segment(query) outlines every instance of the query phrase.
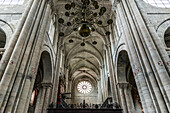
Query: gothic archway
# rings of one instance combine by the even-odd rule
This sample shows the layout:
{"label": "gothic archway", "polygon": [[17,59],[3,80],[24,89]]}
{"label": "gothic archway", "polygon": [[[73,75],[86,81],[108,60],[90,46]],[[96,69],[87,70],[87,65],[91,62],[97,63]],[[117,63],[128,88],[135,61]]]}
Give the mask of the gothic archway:
{"label": "gothic archway", "polygon": [[122,108],[124,112],[125,113],[129,112],[142,113],[142,105],[140,101],[140,97],[139,96],[138,91],[134,77],[130,63],[129,59],[128,54],[125,50],[121,51],[120,51],[118,55],[117,68],[118,87],[119,89],[119,98],[121,105]]}
{"label": "gothic archway", "polygon": [[52,65],[50,55],[47,51],[43,51],[45,52],[42,52],[41,57],[39,64],[37,75],[35,80],[33,89],[31,97],[30,104],[29,108],[28,113],[37,113],[41,112],[46,111],[47,108],[50,102],[50,98],[49,98],[51,94],[51,90],[52,84],[51,85],[52,79]]}
{"label": "gothic archway", "polygon": [[165,32],[164,36],[164,40],[166,45],[166,47],[170,48],[170,26]]}
{"label": "gothic archway", "polygon": [[6,43],[6,35],[4,31],[0,28],[0,48],[4,48]]}

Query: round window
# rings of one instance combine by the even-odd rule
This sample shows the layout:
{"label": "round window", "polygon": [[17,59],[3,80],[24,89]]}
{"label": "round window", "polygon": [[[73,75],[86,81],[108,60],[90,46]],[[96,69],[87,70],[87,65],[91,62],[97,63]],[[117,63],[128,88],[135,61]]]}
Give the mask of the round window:
{"label": "round window", "polygon": [[91,92],[92,88],[91,82],[90,84],[88,81],[82,81],[78,83],[77,88],[80,93],[86,94]]}

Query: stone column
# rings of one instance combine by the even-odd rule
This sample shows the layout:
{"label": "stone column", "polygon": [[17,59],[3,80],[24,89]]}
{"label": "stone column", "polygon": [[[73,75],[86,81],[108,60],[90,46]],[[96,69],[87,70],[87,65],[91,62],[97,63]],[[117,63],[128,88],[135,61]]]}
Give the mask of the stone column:
{"label": "stone column", "polygon": [[[67,92],[69,93],[73,93],[71,91],[72,85],[71,81],[72,81],[70,77],[68,79],[68,88]],[[70,104],[71,103],[71,99],[66,99],[67,104]],[[70,98],[71,98],[71,94],[66,95]]]}
{"label": "stone column", "polygon": [[144,77],[145,76],[142,70],[142,68],[140,62],[140,61],[136,52],[134,45],[130,39],[129,41],[129,37],[131,40],[132,35],[130,29],[129,31],[129,26],[127,22],[127,16],[125,14],[124,9],[121,3],[119,5],[118,3],[117,9],[118,17],[121,19],[123,27],[122,28],[125,40],[125,41],[127,45],[127,47],[129,51],[129,57],[132,68],[134,75],[134,76],[139,93],[143,107],[145,113],[155,113],[156,111],[154,105],[153,100],[149,92],[149,91],[146,81]]}
{"label": "stone column", "polygon": [[[73,81],[69,76],[69,80],[68,78],[69,82],[68,86],[69,84],[68,91],[70,93],[72,93],[72,83],[73,85],[72,81]],[[68,104],[71,104],[72,99],[68,99]],[[71,98],[72,96],[72,94],[67,95]]]}
{"label": "stone column", "polygon": [[128,113],[127,106],[126,105],[126,101],[125,97],[124,90],[126,83],[120,83],[118,84],[119,90],[121,101],[123,112],[124,113]]}
{"label": "stone column", "polygon": [[[28,41],[30,45],[26,46],[25,44],[25,48],[26,50],[24,51],[28,52],[23,55],[25,56],[23,57],[21,62],[22,62],[19,68],[18,68],[19,70],[16,76],[16,77],[15,81],[17,82],[14,82],[12,91],[10,97],[8,101],[8,104],[6,108],[6,111],[10,112],[11,111],[12,111],[17,104],[15,103],[15,99],[18,97],[16,96],[20,97],[20,94],[19,94],[22,90],[23,86],[22,88],[22,84],[24,79],[22,78],[25,78],[25,74],[20,74],[25,72],[25,68],[27,68],[27,65],[26,64],[30,56],[31,55],[27,54],[28,53],[30,53],[31,49],[31,45],[33,45],[33,41],[35,37],[36,33],[35,33],[37,30],[40,22],[39,22],[41,18],[43,10],[44,10],[45,5],[45,1],[43,1],[40,5],[39,9],[37,13],[38,13],[35,23],[33,26],[32,30],[31,35],[26,41],[26,42]],[[19,60],[18,62],[20,62]]]}
{"label": "stone column", "polygon": [[101,80],[98,80],[98,104],[102,104],[102,100],[101,87]]}
{"label": "stone column", "polygon": [[[27,111],[28,108],[31,95],[35,80],[36,76],[36,72],[31,69],[34,68],[36,69],[34,70],[38,70],[39,63],[41,55],[40,51],[38,50],[41,50],[43,40],[45,36],[46,31],[45,33],[46,28],[50,13],[51,5],[50,7],[49,1],[46,1],[46,7],[44,13],[44,18],[42,19],[42,23],[39,34],[37,38],[37,41],[35,47],[37,51],[34,51],[32,59],[30,59],[30,64],[26,73],[24,74],[26,74],[28,78],[26,80],[25,78],[24,84],[23,82],[24,87],[28,87],[28,89],[23,88],[23,91],[22,91],[18,106],[17,111],[15,112],[20,113],[28,112]],[[24,94],[25,92],[26,94],[26,95]]]}
{"label": "stone column", "polygon": [[134,46],[135,44],[138,49],[139,47],[138,54],[142,55],[141,56],[141,61],[143,61],[143,66],[147,68],[144,68],[145,73],[148,75],[150,80],[149,81],[146,77],[146,81],[148,82],[148,87],[149,87],[151,91],[150,90],[152,98],[156,98],[157,99],[153,99],[153,101],[156,107],[155,107],[157,110],[157,112],[167,112],[167,110],[165,109],[167,109],[163,99],[161,93],[159,89],[159,87],[155,78],[156,75],[157,77],[157,74],[155,73],[153,73],[153,71],[151,67],[149,62],[148,57],[149,56],[148,53],[144,47],[145,47],[143,42],[142,44],[141,41],[141,40],[143,37],[139,35],[137,30],[135,29],[137,28],[135,24],[135,20],[132,16],[131,14],[130,16],[131,11],[130,13],[129,8],[127,4],[129,2],[125,1],[121,1],[124,3],[125,11],[126,9],[128,19],[130,23],[129,23],[131,27],[132,31],[132,32],[134,35],[134,40],[133,38],[131,39],[135,41],[134,42]]}
{"label": "stone column", "polygon": [[58,50],[57,56],[56,59],[57,59],[56,62],[56,68],[55,66],[56,74],[54,80],[54,84],[52,94],[52,100],[50,101],[54,101],[52,102],[56,104],[57,100],[58,89],[59,79],[60,73],[59,68],[60,70],[60,65],[62,54],[61,54],[63,49],[63,45],[59,45]]}
{"label": "stone column", "polygon": [[43,83],[42,86],[46,88],[46,93],[44,97],[45,97],[44,100],[42,113],[47,113],[47,109],[50,103],[49,103],[51,98],[51,94],[52,84],[50,83]]}
{"label": "stone column", "polygon": [[10,40],[9,45],[5,51],[1,60],[3,63],[0,63],[0,70],[1,68],[0,73],[0,81],[1,79],[1,78],[5,70],[11,55],[15,46],[17,41],[22,29],[23,29],[23,27],[26,22],[26,20],[28,17],[29,12],[33,12],[35,13],[31,7],[35,6],[33,5],[32,5],[35,0],[30,0],[27,6],[27,7],[22,15],[22,17],[19,24],[18,25],[15,31]]}
{"label": "stone column", "polygon": [[[129,1],[127,0],[126,3],[127,5],[127,1],[129,5],[127,6],[132,7],[133,7],[130,13],[133,13],[134,15],[135,16],[131,17],[137,24],[136,26],[138,34],[140,31],[140,39],[143,43],[142,44],[147,54],[148,60],[154,72],[154,75],[157,81],[151,81],[151,83],[156,83],[152,85],[159,105],[156,105],[156,108],[159,108],[161,110],[157,112],[170,112],[170,87],[169,89],[170,83],[170,78],[169,76],[170,68],[166,66],[168,61],[169,61],[169,58],[165,51],[165,49],[160,49],[162,48],[162,44],[161,44],[159,39],[156,33],[157,32],[150,27],[152,26],[147,26],[143,19],[139,10],[134,0]],[[161,93],[159,92],[158,88],[160,88],[161,92]],[[163,96],[164,99],[162,99],[162,96]],[[152,75],[148,75],[151,76],[152,78]],[[162,92],[162,95],[160,95],[161,94]],[[133,25],[132,23],[131,25]],[[165,104],[166,102],[166,106]],[[158,46],[160,47],[157,47]],[[158,86],[159,84],[159,87]]]}
{"label": "stone column", "polygon": [[[38,97],[37,104],[36,104],[35,112],[34,113],[42,113],[43,105],[45,99],[46,87],[42,86],[40,90],[43,90],[41,91],[40,97]],[[39,95],[38,96],[39,96]]]}
{"label": "stone column", "polygon": [[68,92],[68,86],[69,88],[68,83],[69,71],[69,67],[66,67],[65,70],[66,82],[66,92]]}
{"label": "stone column", "polygon": [[51,83],[42,83],[41,86],[40,93],[38,95],[36,106],[34,113],[47,113],[47,110],[50,100],[51,91],[52,85]]}
{"label": "stone column", "polygon": [[109,44],[105,46],[106,48],[106,54],[108,61],[109,69],[110,77],[110,81],[111,85],[110,83],[111,87],[112,95],[113,103],[117,102],[118,104],[117,90],[115,82],[115,78],[114,75],[115,77],[114,72],[114,67],[113,69],[114,64],[113,66],[113,61],[111,49],[111,45]]}
{"label": "stone column", "polygon": [[41,100],[42,88],[40,87],[39,91],[36,102],[34,113],[38,112],[39,106]]}
{"label": "stone column", "polygon": [[135,113],[135,110],[133,101],[131,92],[132,88],[132,86],[131,85],[127,83],[128,84],[125,84],[124,88],[124,92],[126,100],[127,107],[128,109],[128,113]]}
{"label": "stone column", "polygon": [[[103,96],[102,95],[102,100],[105,101],[106,97],[105,88],[105,81],[104,77],[106,73],[104,66],[100,66],[100,70],[101,74],[100,72],[101,76],[100,74],[101,78],[100,83],[101,92]],[[103,100],[103,99],[104,99],[105,100]]]}
{"label": "stone column", "polygon": [[[9,51],[6,51],[4,54],[5,57],[6,55],[6,59],[4,56],[2,60],[7,60],[5,64],[3,65],[0,64],[1,68],[0,75],[1,73],[0,77],[2,77],[0,84],[0,112],[4,112],[2,111],[6,108],[2,105],[6,105],[8,99],[9,93],[6,92],[11,92],[12,86],[14,82],[16,75],[17,74],[12,74],[16,71],[15,69],[17,64],[18,63],[14,61],[18,61],[20,53],[22,49],[22,47],[21,45],[25,43],[21,41],[24,41],[31,25],[30,22],[32,22],[35,15],[36,10],[39,5],[39,0],[37,0],[33,1],[35,2],[31,1],[30,5],[33,3],[32,7],[28,6],[28,10],[30,9],[29,13],[26,11],[22,20],[18,28],[18,30],[21,32],[15,32],[13,41],[15,42],[10,42],[10,46],[8,47],[11,47],[16,48],[14,50],[11,48],[9,48]],[[8,61],[10,57],[10,61],[8,63]],[[25,20],[26,16],[28,18]],[[16,45],[16,43],[17,39],[18,41]],[[28,16],[26,15],[27,13],[28,15]],[[24,23],[24,27],[23,25]]]}

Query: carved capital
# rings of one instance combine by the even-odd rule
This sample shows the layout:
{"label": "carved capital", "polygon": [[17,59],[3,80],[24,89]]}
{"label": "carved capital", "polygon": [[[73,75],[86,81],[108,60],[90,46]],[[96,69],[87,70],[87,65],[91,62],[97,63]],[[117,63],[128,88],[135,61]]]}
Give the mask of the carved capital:
{"label": "carved capital", "polygon": [[128,83],[118,83],[117,86],[118,84],[119,88],[123,89],[127,88]]}
{"label": "carved capital", "polygon": [[54,85],[51,83],[46,83],[45,82],[41,83],[41,86],[44,87],[52,87]]}
{"label": "carved capital", "polygon": [[119,87],[120,88],[128,90],[132,90],[133,86],[131,84],[127,83],[119,83],[117,84]]}
{"label": "carved capital", "polygon": [[47,0],[47,2],[52,8],[54,5],[53,0]]}

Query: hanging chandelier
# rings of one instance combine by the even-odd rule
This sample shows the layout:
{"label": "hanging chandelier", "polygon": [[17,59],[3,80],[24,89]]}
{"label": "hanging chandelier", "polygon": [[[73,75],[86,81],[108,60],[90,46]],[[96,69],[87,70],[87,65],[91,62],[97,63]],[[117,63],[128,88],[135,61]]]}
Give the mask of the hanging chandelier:
{"label": "hanging chandelier", "polygon": [[[105,6],[104,8],[104,4],[100,7],[98,2],[95,0],[80,0],[82,1],[77,0],[73,0],[73,2],[69,3],[68,2],[65,6],[66,12],[65,11],[65,16],[69,18],[68,20],[70,21],[66,22],[65,21],[63,18],[59,18],[58,21],[61,24],[68,27],[71,27],[72,31],[78,32],[81,37],[88,37],[92,32],[96,31],[96,26],[101,27],[106,27],[112,24],[113,22],[113,20],[111,19],[106,20],[106,25],[102,25],[105,24],[100,20],[102,16],[106,13],[107,10]],[[59,36],[65,36],[65,33],[60,31]],[[106,31],[105,34],[105,35],[109,36],[110,35],[110,31]]]}

